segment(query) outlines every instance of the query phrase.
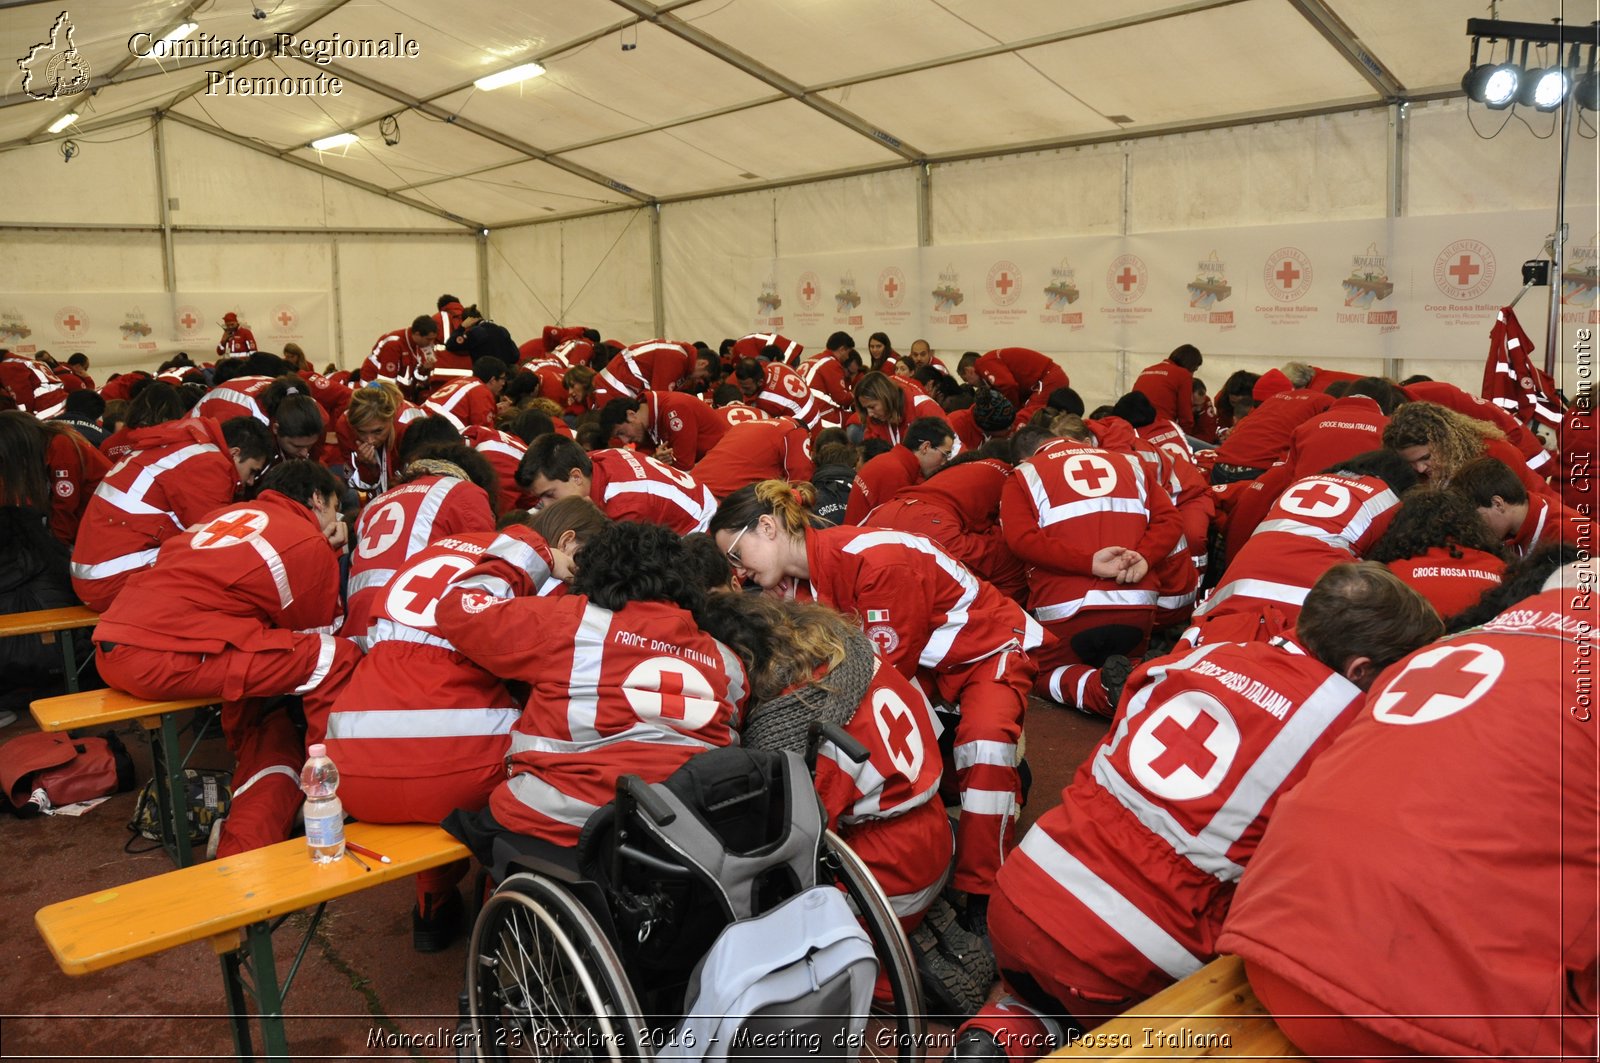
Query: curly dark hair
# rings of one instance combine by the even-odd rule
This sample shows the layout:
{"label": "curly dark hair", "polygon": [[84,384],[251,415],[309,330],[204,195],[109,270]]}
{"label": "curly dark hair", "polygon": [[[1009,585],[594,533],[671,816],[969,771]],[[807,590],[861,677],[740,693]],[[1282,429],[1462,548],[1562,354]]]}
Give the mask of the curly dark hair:
{"label": "curly dark hair", "polygon": [[1503,573],[1501,583],[1485,591],[1476,604],[1449,618],[1446,623],[1446,631],[1454,633],[1484,624],[1519,602],[1540,592],[1551,573],[1567,564],[1581,559],[1584,555],[1576,546],[1554,541],[1510,563]]}
{"label": "curly dark hair", "polygon": [[600,530],[585,544],[571,588],[607,610],[619,610],[632,601],[668,601],[697,615],[705,600],[705,592],[684,556],[684,550],[679,536],[667,527],[652,523],[621,521]]}
{"label": "curly dark hair", "polygon": [[1367,555],[1368,559],[1385,563],[1418,556],[1435,547],[1449,547],[1453,557],[1461,557],[1460,547],[1500,556],[1502,547],[1469,500],[1454,490],[1436,486],[1419,485],[1406,493],[1389,527]]}

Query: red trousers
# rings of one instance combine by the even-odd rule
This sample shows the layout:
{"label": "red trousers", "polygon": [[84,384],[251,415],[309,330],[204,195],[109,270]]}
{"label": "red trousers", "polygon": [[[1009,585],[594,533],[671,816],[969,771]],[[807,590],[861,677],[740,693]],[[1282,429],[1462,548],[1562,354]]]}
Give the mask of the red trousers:
{"label": "red trousers", "polygon": [[[443,775],[414,778],[394,778],[346,774],[342,776],[340,796],[348,813],[363,821],[379,823],[436,823],[458,808],[476,812],[487,804],[489,794],[506,776],[503,762],[497,761],[472,770]],[[423,910],[435,912],[466,873],[470,862],[462,860],[420,872],[416,875],[418,906]]]}
{"label": "red trousers", "polygon": [[302,695],[308,717],[318,711],[324,718],[334,698],[349,679],[361,655],[354,642],[325,635],[298,634],[291,649],[252,651],[229,649],[215,655],[154,649],[119,644],[97,656],[101,676],[113,687],[141,697],[156,698],[222,697],[225,689],[240,696],[221,700],[224,737],[236,762],[233,802],[222,828],[218,856],[232,855],[286,839],[303,800],[298,781],[306,750],[297,729],[283,710],[268,710],[260,699],[291,694]]}
{"label": "red trousers", "polygon": [[1021,805],[1020,777],[1017,768],[1017,752],[1028,695],[1034,683],[1035,665],[1027,654],[1008,652],[980,660],[962,671],[938,674],[937,692],[959,712],[954,741],[955,778],[960,794],[961,815],[957,825],[953,885],[961,891],[986,895],[992,892],[996,873],[1015,841],[1014,832]]}
{"label": "red trousers", "polygon": [[1064,947],[1019,910],[1003,891],[994,893],[988,908],[988,926],[995,958],[1005,988],[1037,1010],[1053,1014],[1069,1014],[1089,1029],[1122,1012],[1138,999],[1127,995],[1127,988],[1109,980]]}

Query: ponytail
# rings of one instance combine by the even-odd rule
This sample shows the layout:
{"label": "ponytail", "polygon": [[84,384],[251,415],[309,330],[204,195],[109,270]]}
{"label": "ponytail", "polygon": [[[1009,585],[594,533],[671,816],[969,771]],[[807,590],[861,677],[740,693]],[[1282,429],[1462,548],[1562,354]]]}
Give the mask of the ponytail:
{"label": "ponytail", "polygon": [[739,531],[753,526],[761,516],[773,516],[785,533],[794,538],[802,538],[807,528],[820,526],[812,511],[817,496],[815,488],[808,482],[793,483],[774,479],[751,484],[741,488],[723,502],[711,520],[708,530],[713,535],[721,531]]}

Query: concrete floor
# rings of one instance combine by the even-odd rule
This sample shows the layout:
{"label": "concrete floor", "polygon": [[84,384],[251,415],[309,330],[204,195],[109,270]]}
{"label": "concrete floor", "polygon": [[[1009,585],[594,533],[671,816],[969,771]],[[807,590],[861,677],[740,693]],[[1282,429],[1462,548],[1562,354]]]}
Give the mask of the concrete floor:
{"label": "concrete floor", "polygon": [[[0,969],[0,1052],[4,1057],[78,1060],[100,1057],[201,1060],[234,1058],[218,961],[209,946],[199,942],[117,968],[75,978],[61,973],[33,927],[33,913],[44,905],[171,870],[166,853],[123,854],[135,794],[120,794],[80,818],[0,819],[0,924],[7,929]],[[390,1034],[447,1035],[454,1030],[467,953],[464,940],[438,954],[420,955],[410,945],[410,918],[414,895],[410,882],[394,882],[330,904],[285,1003],[289,1044],[295,1059],[454,1059],[454,1051],[391,1047]],[[1106,731],[1105,723],[1035,701],[1027,722],[1027,754],[1035,779],[1025,823],[1059,800],[1059,791]],[[280,973],[288,968],[308,920],[305,914],[292,917],[275,936]],[[143,782],[150,777],[149,749],[139,730],[122,730]],[[202,745],[193,766],[228,767],[227,751],[215,739]],[[35,729],[25,717],[0,733],[0,742]]]}

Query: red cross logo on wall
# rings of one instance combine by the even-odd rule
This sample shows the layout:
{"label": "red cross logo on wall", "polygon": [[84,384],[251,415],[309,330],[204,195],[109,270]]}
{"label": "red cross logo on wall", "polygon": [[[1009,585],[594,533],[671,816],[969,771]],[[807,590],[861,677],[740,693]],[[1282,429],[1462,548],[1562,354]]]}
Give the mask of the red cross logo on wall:
{"label": "red cross logo on wall", "polygon": [[1003,294],[1008,294],[1010,289],[1015,283],[1006,272],[1002,272],[996,282],[996,287],[1000,289]]}
{"label": "red cross logo on wall", "polygon": [[1469,707],[1491,688],[1504,670],[1504,657],[1494,648],[1476,643],[1460,643],[1441,646],[1418,653],[1401,673],[1392,680],[1374,702],[1374,718],[1381,722],[1398,725],[1414,725],[1437,721]]}
{"label": "red cross logo on wall", "polygon": [[899,289],[899,285],[897,285],[894,278],[891,276],[884,286],[884,290],[891,300],[892,300]]}
{"label": "red cross logo on wall", "polygon": [[293,315],[286,311],[280,311],[277,315],[277,319],[282,327],[287,328],[295,320]]}
{"label": "red cross logo on wall", "polygon": [[803,294],[808,301],[814,298],[816,294],[816,289],[809,281],[801,289]]}
{"label": "red cross logo on wall", "polygon": [[179,319],[185,330],[190,330],[194,328],[197,323],[197,320],[192,313],[187,312]]}
{"label": "red cross logo on wall", "polygon": [[267,515],[260,511],[245,509],[231,511],[218,517],[196,532],[190,544],[197,549],[207,549],[232,545],[257,538],[268,523]]}
{"label": "red cross logo on wall", "polygon": [[[1212,794],[1225,778],[1240,749],[1239,729],[1224,706],[1212,694],[1200,689],[1184,689],[1161,701],[1162,688],[1158,686],[1151,704],[1160,703],[1136,724],[1127,746],[1127,761],[1136,782],[1155,795],[1172,800],[1190,800]],[[1184,678],[1168,678],[1160,682],[1174,686],[1191,681]]]}
{"label": "red cross logo on wall", "polygon": [[1458,286],[1465,288],[1470,286],[1474,277],[1481,272],[1481,267],[1475,263],[1470,255],[1462,254],[1454,265],[1448,268],[1447,272],[1454,278]]}
{"label": "red cross logo on wall", "polygon": [[1284,289],[1291,289],[1302,274],[1300,270],[1296,268],[1292,260],[1284,260],[1279,269],[1274,275],[1281,283]]}
{"label": "red cross logo on wall", "polygon": [[1116,277],[1116,283],[1121,287],[1124,292],[1129,292],[1139,280],[1139,276],[1130,268],[1125,266],[1120,274]]}

